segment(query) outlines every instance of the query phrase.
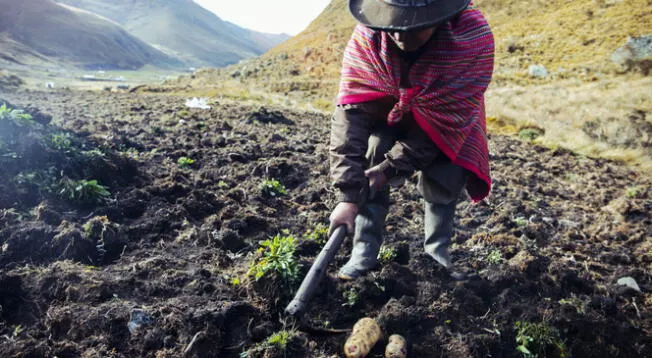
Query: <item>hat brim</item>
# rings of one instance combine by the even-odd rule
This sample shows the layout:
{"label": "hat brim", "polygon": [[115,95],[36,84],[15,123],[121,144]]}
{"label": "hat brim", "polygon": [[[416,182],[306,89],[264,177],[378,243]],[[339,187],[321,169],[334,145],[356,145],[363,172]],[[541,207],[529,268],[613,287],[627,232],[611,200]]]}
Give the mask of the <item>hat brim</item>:
{"label": "hat brim", "polygon": [[349,0],[349,10],[356,20],[366,26],[377,30],[394,31],[406,31],[417,30],[437,26],[464,10],[469,4],[471,0],[437,0],[427,6],[417,7],[407,7],[393,6],[383,1],[375,0]]}

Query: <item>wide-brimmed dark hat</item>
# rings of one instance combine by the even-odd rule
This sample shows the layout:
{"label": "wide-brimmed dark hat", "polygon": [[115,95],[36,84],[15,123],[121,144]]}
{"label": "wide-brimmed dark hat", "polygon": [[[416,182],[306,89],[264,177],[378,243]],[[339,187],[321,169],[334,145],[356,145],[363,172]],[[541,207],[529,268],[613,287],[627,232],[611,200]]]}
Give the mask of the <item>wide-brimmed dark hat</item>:
{"label": "wide-brimmed dark hat", "polygon": [[469,4],[471,0],[349,0],[349,8],[353,16],[361,23],[368,27],[379,30],[392,31],[404,31],[417,30],[431,27],[435,27],[448,20],[465,9]]}

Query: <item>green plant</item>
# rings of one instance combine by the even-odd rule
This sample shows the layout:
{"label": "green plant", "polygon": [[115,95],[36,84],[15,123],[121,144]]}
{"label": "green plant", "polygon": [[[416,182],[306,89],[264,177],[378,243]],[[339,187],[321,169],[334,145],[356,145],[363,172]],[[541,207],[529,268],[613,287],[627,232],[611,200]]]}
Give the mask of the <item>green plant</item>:
{"label": "green plant", "polygon": [[48,142],[49,147],[55,150],[60,151],[66,153],[72,152],[74,149],[73,145],[72,136],[68,133],[58,133],[50,135]]}
{"label": "green plant", "polygon": [[9,108],[4,103],[0,108],[0,120],[10,120],[20,126],[32,126],[37,123],[33,120],[31,115],[25,113],[21,110],[17,110]]}
{"label": "green plant", "polygon": [[180,157],[179,159],[178,157],[177,163],[180,168],[187,168],[191,166],[191,165],[195,163],[195,160],[185,157]]}
{"label": "green plant", "polygon": [[229,281],[229,282],[232,286],[236,286],[236,287],[241,285],[241,281],[239,277],[232,277]]}
{"label": "green plant", "polygon": [[631,187],[627,188],[625,195],[627,198],[631,199],[636,198],[639,192],[639,188],[636,186]]}
{"label": "green plant", "polygon": [[83,204],[94,204],[102,202],[106,198],[110,196],[111,194],[105,186],[99,184],[97,180],[80,180],[76,181],[68,178],[62,178],[57,185],[58,189],[58,194],[59,196],[72,202]]}
{"label": "green plant", "polygon": [[258,186],[264,196],[272,196],[270,197],[281,196],[287,194],[287,190],[278,180],[274,179],[266,179]]}
{"label": "green plant", "polygon": [[16,325],[13,330],[12,334],[12,338],[16,338],[24,331],[24,327],[21,325]]}
{"label": "green plant", "polygon": [[526,226],[528,224],[528,220],[525,218],[520,216],[518,217],[517,217],[513,220],[516,225],[520,227]]}
{"label": "green plant", "polygon": [[306,232],[303,237],[307,240],[313,241],[319,244],[323,244],[328,240],[328,235],[329,227],[321,223],[317,223],[313,229]]}
{"label": "green plant", "polygon": [[229,184],[223,180],[220,180],[217,184],[218,188],[223,189],[229,188]]}
{"label": "green plant", "polygon": [[261,254],[260,258],[251,266],[248,274],[258,280],[264,276],[269,272],[275,272],[279,274],[283,280],[289,283],[295,282],[298,278],[299,272],[299,267],[294,255],[296,248],[296,238],[284,231],[284,235],[278,234],[272,238],[261,242],[260,247],[257,252]]}
{"label": "green plant", "polygon": [[491,264],[498,264],[503,263],[504,259],[500,250],[496,249],[493,249],[487,256],[487,262]]}
{"label": "green plant", "polygon": [[267,338],[266,343],[269,346],[275,346],[281,350],[285,350],[289,341],[293,334],[289,331],[285,330],[280,331],[273,334]]}
{"label": "green plant", "polygon": [[535,323],[519,321],[515,323],[517,350],[522,353],[523,357],[529,358],[548,357],[568,357],[568,353],[564,344],[561,340],[558,330],[544,323]]}
{"label": "green plant", "polygon": [[384,246],[380,248],[378,255],[378,259],[382,262],[389,262],[395,259],[398,255],[397,250],[393,247]]}
{"label": "green plant", "polygon": [[359,301],[359,295],[356,289],[352,287],[348,290],[343,292],[343,297],[345,298],[346,302],[341,305],[347,307],[352,307],[356,305]]}
{"label": "green plant", "polygon": [[574,307],[577,313],[580,314],[584,314],[585,312],[584,304],[581,299],[575,296],[571,296],[573,297],[561,299],[557,302],[561,305],[568,305]]}

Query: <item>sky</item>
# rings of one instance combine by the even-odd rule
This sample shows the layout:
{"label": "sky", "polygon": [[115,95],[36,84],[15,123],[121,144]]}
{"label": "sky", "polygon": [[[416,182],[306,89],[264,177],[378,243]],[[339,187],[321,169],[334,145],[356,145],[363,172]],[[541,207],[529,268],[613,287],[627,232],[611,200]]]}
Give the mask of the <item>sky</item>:
{"label": "sky", "polygon": [[245,28],[262,32],[277,34],[284,33],[291,35],[296,35],[304,29],[324,10],[331,0],[193,0],[198,4],[214,13],[223,20],[228,21]]}

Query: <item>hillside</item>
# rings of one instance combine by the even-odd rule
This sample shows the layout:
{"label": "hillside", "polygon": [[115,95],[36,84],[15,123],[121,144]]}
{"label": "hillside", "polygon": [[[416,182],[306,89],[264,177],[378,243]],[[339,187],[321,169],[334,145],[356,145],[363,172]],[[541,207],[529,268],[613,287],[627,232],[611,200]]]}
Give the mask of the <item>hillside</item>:
{"label": "hillside", "polygon": [[135,2],[131,0],[57,0],[58,2],[90,11],[112,20],[121,25],[133,35],[167,53],[180,59],[190,66],[199,67],[220,67],[237,62],[241,59],[258,56],[289,37],[285,35],[275,35],[262,33],[246,29],[222,20],[214,14],[198,5],[191,0],[160,0]]}
{"label": "hillside", "polygon": [[51,0],[28,0],[22,1],[0,0],[0,8],[4,9],[0,25],[0,45],[3,55],[1,59],[7,63],[25,64],[49,62],[51,63],[62,62],[85,68],[122,69],[138,69],[147,64],[159,66],[174,66],[180,63],[136,38],[117,25],[93,14],[64,7]]}
{"label": "hillside", "polygon": [[[652,109],[650,94],[652,79],[633,68],[628,72],[610,58],[631,37],[648,36],[652,19],[652,8],[647,0],[555,0],[551,1],[479,0],[478,4],[492,26],[496,42],[496,63],[493,82],[486,97],[491,131],[517,135],[521,134],[547,146],[564,146],[584,154],[624,160],[647,169],[652,168],[652,119],[647,115]],[[303,32],[258,58],[220,70],[204,70],[167,83],[168,91],[227,96],[238,93],[245,98],[268,98],[272,101],[300,106],[308,102],[311,107],[330,110],[337,90],[342,52],[355,23],[348,12],[346,0],[333,0],[321,15]],[[544,66],[549,74],[542,78],[530,76],[529,68],[534,65]]]}

